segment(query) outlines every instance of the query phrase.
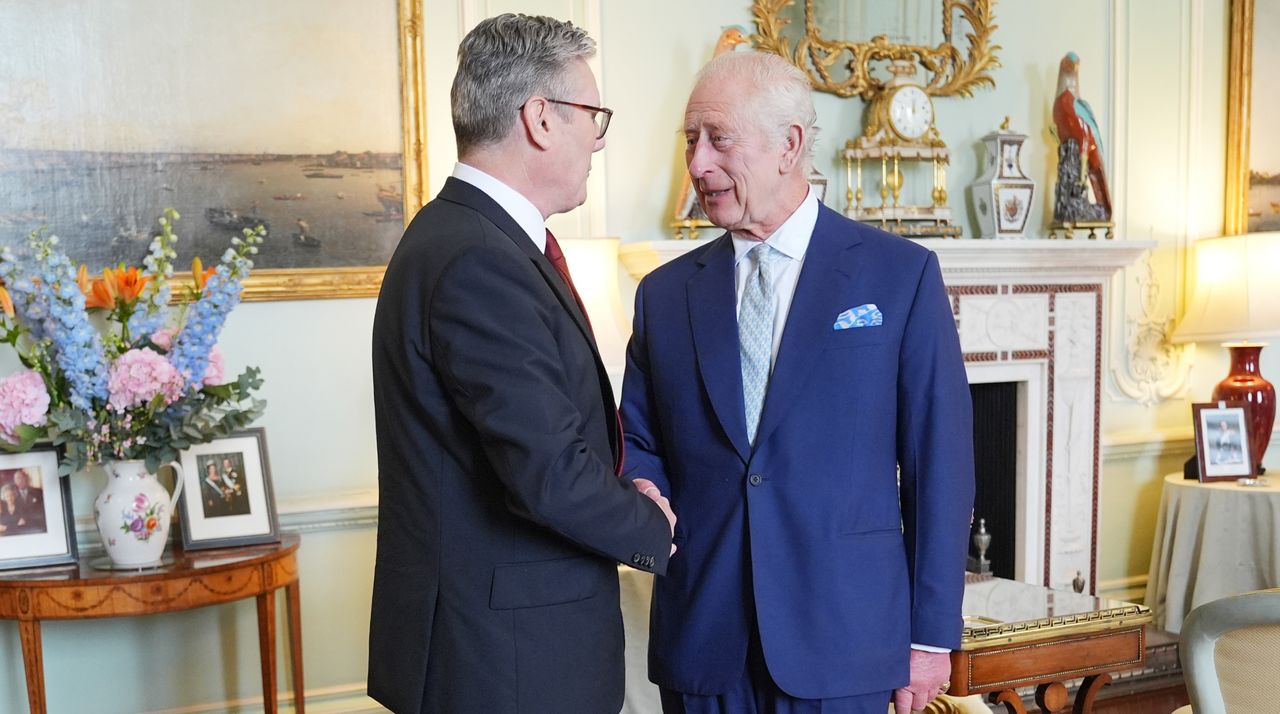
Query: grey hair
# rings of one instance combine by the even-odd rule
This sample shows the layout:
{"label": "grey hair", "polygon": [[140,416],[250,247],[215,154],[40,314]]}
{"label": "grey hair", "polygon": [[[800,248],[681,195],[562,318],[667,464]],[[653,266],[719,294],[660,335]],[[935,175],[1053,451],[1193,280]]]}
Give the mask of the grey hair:
{"label": "grey hair", "polygon": [[[568,22],[547,17],[508,13],[483,20],[464,37],[458,49],[458,68],[451,90],[452,119],[459,153],[465,153],[468,149],[496,144],[507,137],[518,115],[518,110],[531,96],[541,95],[551,99],[564,99],[569,88],[565,71],[574,59],[593,57],[597,44],[585,31]],[[555,105],[560,114],[567,117],[571,107]]]}
{"label": "grey hair", "polygon": [[817,115],[813,102],[811,84],[804,72],[776,54],[757,51],[739,51],[726,53],[712,60],[700,70],[695,79],[695,85],[705,82],[717,82],[733,78],[745,78],[753,81],[754,95],[742,98],[749,104],[752,117],[759,128],[767,134],[775,134],[780,141],[791,124],[798,124],[804,129],[805,139],[800,166],[807,177],[812,168],[815,138],[820,130],[816,125]]}
{"label": "grey hair", "polygon": [[0,497],[1,499],[6,492],[10,492],[14,493],[15,497],[17,496],[17,488],[11,483],[4,483],[0,488]]}

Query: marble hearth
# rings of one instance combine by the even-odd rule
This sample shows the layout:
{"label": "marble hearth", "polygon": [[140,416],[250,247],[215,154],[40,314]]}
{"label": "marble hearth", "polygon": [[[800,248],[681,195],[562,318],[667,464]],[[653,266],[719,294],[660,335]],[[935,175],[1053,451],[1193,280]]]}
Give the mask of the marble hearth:
{"label": "marble hearth", "polygon": [[[970,383],[1015,383],[1018,388],[1017,485],[1015,578],[1067,590],[1079,572],[1090,592],[1096,592],[1099,479],[1100,475],[1100,411],[1106,331],[1104,319],[1112,275],[1154,245],[1148,241],[995,241],[934,239],[918,241],[936,252],[951,296]],[[625,268],[637,279],[661,264],[706,242],[670,240],[622,245],[620,253]]]}

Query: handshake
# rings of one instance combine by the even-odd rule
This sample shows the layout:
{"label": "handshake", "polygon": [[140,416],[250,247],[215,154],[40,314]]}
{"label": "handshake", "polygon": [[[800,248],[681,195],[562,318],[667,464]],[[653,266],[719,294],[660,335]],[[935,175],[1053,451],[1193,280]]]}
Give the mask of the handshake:
{"label": "handshake", "polygon": [[[633,482],[634,487],[658,505],[667,519],[673,536],[674,536],[674,528],[677,518],[672,509],[668,498],[663,496],[659,488],[650,480],[643,478],[636,478]],[[674,555],[677,549],[676,545],[672,543],[670,555]]]}

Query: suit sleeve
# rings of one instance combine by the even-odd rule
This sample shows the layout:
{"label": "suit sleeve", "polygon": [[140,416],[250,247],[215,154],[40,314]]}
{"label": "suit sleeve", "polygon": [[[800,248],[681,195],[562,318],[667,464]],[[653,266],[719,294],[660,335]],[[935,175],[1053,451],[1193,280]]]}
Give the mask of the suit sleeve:
{"label": "suit sleeve", "polygon": [[479,247],[458,255],[444,271],[431,298],[428,325],[432,357],[456,406],[479,434],[481,448],[509,494],[508,504],[514,513],[552,529],[585,548],[633,566],[664,574],[672,537],[665,516],[651,500],[614,475],[613,466],[597,459],[582,436],[583,416],[570,395],[570,386],[579,378],[569,370],[593,368],[590,364],[565,365],[549,324],[563,306],[538,297],[545,287],[539,274],[531,270],[527,260],[496,249]]}
{"label": "suit sleeve", "polygon": [[662,457],[663,452],[660,440],[661,431],[655,406],[646,335],[644,295],[646,282],[642,281],[636,293],[633,329],[626,353],[626,365],[620,410],[626,439],[626,461],[623,475],[624,479],[646,478],[654,482],[665,497],[670,496],[671,492]]}
{"label": "suit sleeve", "polygon": [[954,319],[935,254],[930,253],[924,264],[906,326],[899,361],[898,412],[898,458],[901,471],[901,496],[905,539],[912,592],[911,615],[911,642],[958,650],[962,626],[961,608],[964,588],[964,567],[974,494],[974,485],[971,399]]}

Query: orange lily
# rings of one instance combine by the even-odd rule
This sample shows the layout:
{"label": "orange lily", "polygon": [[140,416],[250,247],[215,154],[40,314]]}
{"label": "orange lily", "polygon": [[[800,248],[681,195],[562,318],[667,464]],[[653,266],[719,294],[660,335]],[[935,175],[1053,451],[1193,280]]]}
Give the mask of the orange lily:
{"label": "orange lily", "polygon": [[192,266],[191,270],[195,286],[198,293],[202,293],[208,279],[212,276],[216,269],[214,266],[207,269],[203,269],[203,264],[199,257],[195,257],[192,262]]}
{"label": "orange lily", "polygon": [[15,308],[10,294],[5,286],[3,280],[0,280],[0,307],[7,317],[15,317]]}
{"label": "orange lily", "polygon": [[136,267],[123,268],[123,266],[112,271],[108,269],[104,269],[104,278],[115,281],[115,289],[120,300],[127,304],[133,303],[139,296],[150,279],[149,275],[144,275],[140,269]]}
{"label": "orange lily", "polygon": [[87,271],[83,266],[77,280],[86,296],[86,308],[114,310],[118,302],[131,305],[138,297],[151,277],[145,275],[136,267],[126,268],[122,266],[118,268],[104,268],[102,277],[94,279],[86,290]]}

